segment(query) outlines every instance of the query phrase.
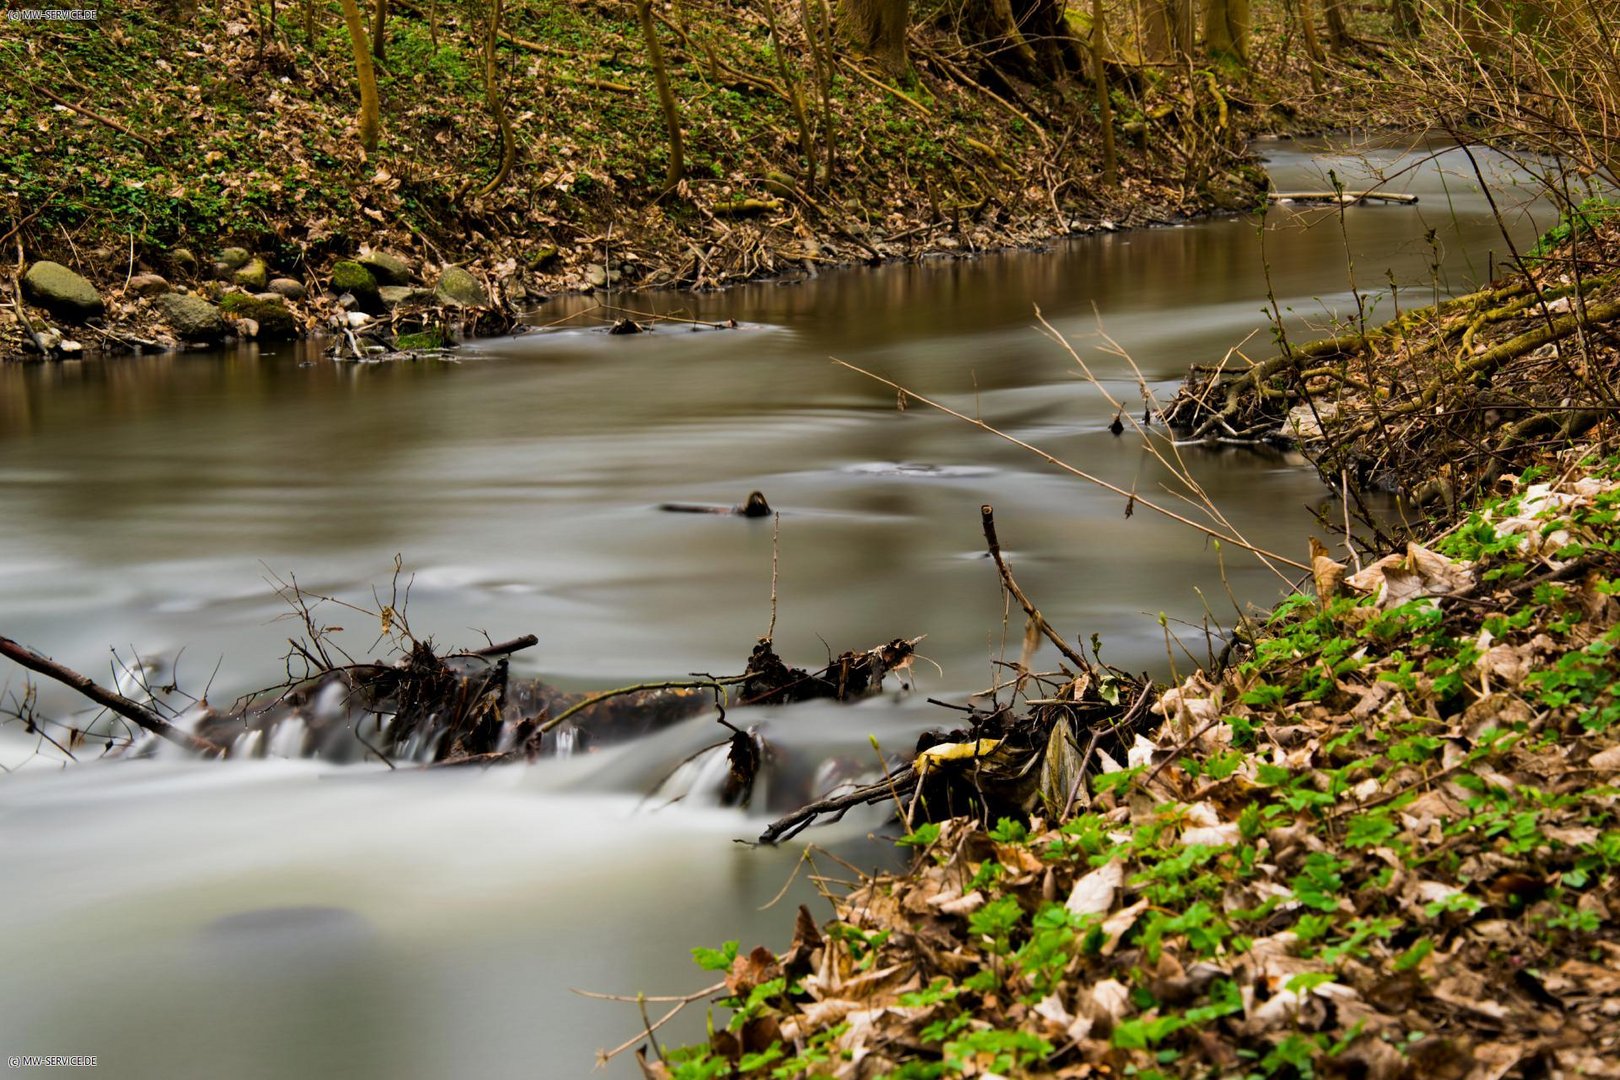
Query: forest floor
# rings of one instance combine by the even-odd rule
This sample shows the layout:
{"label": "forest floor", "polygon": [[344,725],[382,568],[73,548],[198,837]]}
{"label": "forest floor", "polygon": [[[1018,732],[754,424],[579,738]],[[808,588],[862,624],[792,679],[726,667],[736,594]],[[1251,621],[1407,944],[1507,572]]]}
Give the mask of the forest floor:
{"label": "forest floor", "polygon": [[[899,76],[841,46],[818,82],[814,7],[778,10],[779,54],[762,7],[713,0],[677,5],[656,15],[684,133],[685,180],[665,189],[670,149],[633,3],[599,0],[509,6],[497,63],[517,149],[511,174],[481,194],[500,169],[501,136],[485,105],[478,23],[459,5],[396,0],[378,68],[381,146],[367,155],[357,139],[354,58],[335,5],[273,6],[274,24],[246,4],[134,0],[101,10],[95,22],[9,22],[0,51],[0,247],[17,265],[0,273],[0,357],[19,356],[26,329],[51,325],[44,307],[18,315],[16,280],[34,260],[56,261],[90,282],[107,308],[97,330],[60,329],[92,351],[244,336],[332,330],[338,312],[334,265],[376,251],[398,256],[405,273],[377,284],[434,286],[445,266],[462,267],[483,287],[464,302],[511,311],[530,308],[561,290],[670,285],[706,288],[770,274],[812,275],[828,266],[980,251],[1259,205],[1265,181],[1246,151],[1255,134],[1398,123],[1336,80],[1314,93],[1278,5],[1259,4],[1251,67],[1183,70],[1110,66],[1120,182],[1104,184],[1095,91],[1082,71],[1030,82],[988,63],[941,17],[911,31],[911,68]],[[185,290],[216,307],[231,289],[260,294],[276,277],[294,326],[279,317],[241,323],[242,313],[261,314],[245,298],[205,332],[178,327],[160,290]],[[435,300],[430,293],[369,304],[374,311]]]}
{"label": "forest floor", "polygon": [[[1040,687],[1029,716],[1062,716],[1064,702],[1086,702],[1085,722],[1052,728],[1033,814],[959,816],[928,822],[927,803],[908,804],[912,867],[833,895],[834,919],[820,926],[803,909],[788,950],[695,949],[697,963],[725,975],[712,997],[730,1011],[707,1044],[671,1050],[644,1065],[649,1077],[1257,1077],[1464,1078],[1615,1076],[1620,1038],[1620,708],[1620,459],[1614,390],[1620,370],[1613,280],[1620,230],[1598,212],[1582,225],[1567,221],[1490,289],[1236,371],[1195,372],[1167,414],[1182,429],[1226,442],[1288,440],[1306,449],[1335,488],[1348,492],[1375,476],[1411,494],[1405,523],[1371,520],[1336,554],[1314,540],[1300,590],[1258,618],[1244,617],[1220,661],[1153,692],[1151,709],[1123,708],[1101,725],[1094,709],[1110,672],[1082,662],[1062,690]],[[996,739],[973,743],[960,779],[983,786],[1010,771]]]}

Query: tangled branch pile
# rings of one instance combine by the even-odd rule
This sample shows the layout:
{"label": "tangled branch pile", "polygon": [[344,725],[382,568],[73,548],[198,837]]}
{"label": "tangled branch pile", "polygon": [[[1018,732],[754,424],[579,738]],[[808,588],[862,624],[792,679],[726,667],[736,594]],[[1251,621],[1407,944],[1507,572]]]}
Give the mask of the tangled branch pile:
{"label": "tangled branch pile", "polygon": [[1454,512],[1491,488],[1498,478],[1583,439],[1611,438],[1620,401],[1620,345],[1612,326],[1620,316],[1620,279],[1612,271],[1620,230],[1608,217],[1592,216],[1589,234],[1578,251],[1571,244],[1522,263],[1522,272],[1485,290],[1405,313],[1376,330],[1355,330],[1300,346],[1286,346],[1278,356],[1240,369],[1198,367],[1165,411],[1166,421],[1192,439],[1234,443],[1298,443],[1336,487],[1343,476],[1356,486],[1384,488]]}

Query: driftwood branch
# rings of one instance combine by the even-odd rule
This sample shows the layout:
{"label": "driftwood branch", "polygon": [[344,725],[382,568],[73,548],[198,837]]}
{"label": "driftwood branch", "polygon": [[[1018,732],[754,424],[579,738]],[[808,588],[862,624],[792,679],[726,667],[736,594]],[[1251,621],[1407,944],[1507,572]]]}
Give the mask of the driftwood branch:
{"label": "driftwood branch", "polygon": [[469,655],[484,657],[503,656],[518,652],[532,647],[538,643],[538,637],[533,634],[526,634],[509,641],[493,644],[470,651]]}
{"label": "driftwood branch", "polygon": [[7,637],[0,636],[0,654],[40,674],[45,675],[77,691],[86,697],[133,722],[142,728],[190,751],[205,756],[224,756],[225,748],[179,728],[151,709],[119,694]]}
{"label": "driftwood branch", "polygon": [[1372,191],[1354,192],[1342,191],[1282,192],[1267,192],[1268,201],[1275,202],[1281,201],[1339,203],[1348,205],[1366,201],[1377,201],[1397,203],[1410,205],[1419,202],[1419,197],[1413,194]]}

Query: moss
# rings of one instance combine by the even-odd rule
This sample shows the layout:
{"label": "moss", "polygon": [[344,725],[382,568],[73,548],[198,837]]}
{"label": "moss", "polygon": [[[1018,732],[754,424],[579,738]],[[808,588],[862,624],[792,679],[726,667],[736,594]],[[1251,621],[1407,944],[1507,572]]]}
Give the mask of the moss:
{"label": "moss", "polygon": [[396,349],[404,351],[445,348],[450,342],[442,327],[434,326],[419,332],[403,334],[398,337],[395,343]]}
{"label": "moss", "polygon": [[365,310],[378,313],[383,308],[376,279],[366,267],[352,260],[341,260],[334,264],[330,276],[331,291],[340,295],[344,293],[352,294]]}
{"label": "moss", "polygon": [[298,337],[298,325],[292,314],[283,302],[262,299],[242,293],[228,293],[220,299],[220,308],[234,317],[252,319],[259,327],[258,338],[262,341],[281,341],[292,340]]}

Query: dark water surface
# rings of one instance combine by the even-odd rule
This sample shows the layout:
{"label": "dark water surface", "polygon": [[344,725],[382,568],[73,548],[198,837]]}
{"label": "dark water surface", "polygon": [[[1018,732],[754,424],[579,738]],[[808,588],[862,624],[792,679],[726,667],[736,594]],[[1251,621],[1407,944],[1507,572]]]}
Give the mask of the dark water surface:
{"label": "dark water surface", "polygon": [[[1036,304],[1111,391],[1141,409],[1131,366],[1107,350],[1103,330],[1166,398],[1190,363],[1270,354],[1266,274],[1296,333],[1356,314],[1349,274],[1369,293],[1372,321],[1477,283],[1507,248],[1465,160],[1453,153],[1396,176],[1389,189],[1418,192],[1421,203],[1338,211],[1275,208],[1262,232],[1247,218],[1078,239],[1049,250],[835,274],[705,296],[637,296],[628,305],[745,324],[736,331],[613,337],[576,328],[472,345],[455,365],[335,366],[291,348],[0,369],[0,630],[94,675],[108,671],[109,649],[182,658],[181,680],[220,699],[278,679],[290,625],[265,581],[267,567],[315,590],[368,602],[399,552],[415,578],[408,614],[414,629],[448,643],[539,633],[528,670],[584,685],[739,668],[770,618],[771,522],[657,512],[660,501],[734,503],[757,487],[782,511],[777,643],[790,660],[926,633],[920,687],[936,697],[988,686],[1001,635],[1001,602],[980,532],[978,505],[991,502],[1021,583],[1065,634],[1102,637],[1111,663],[1167,671],[1162,611],[1200,657],[1204,599],[1224,619],[1231,601],[1272,601],[1278,577],[1230,548],[1224,568],[1204,538],[1064,475],[1024,452],[829,363],[835,355],[959,408],[1130,490],[1170,503],[1164,470],[1133,436],[1108,433],[1113,410],[1064,351],[1034,329]],[[48,771],[16,729],[0,732],[0,765],[30,768],[0,783],[0,900],[10,913],[0,949],[0,1049],[16,1054],[95,1053],[112,1076],[573,1077],[640,1023],[633,1008],[572,997],[566,987],[675,993],[700,985],[685,950],[734,935],[782,946],[801,885],[778,911],[759,913],[799,856],[732,846],[759,822],[699,806],[637,814],[637,794],[715,731],[706,719],[614,755],[478,774],[408,775],[299,762],[198,767],[164,761]],[[1197,479],[1249,540],[1300,559],[1324,490],[1312,471],[1281,457],[1184,450]],[[784,742],[905,743],[935,712],[917,699],[787,712],[768,721]],[[1387,147],[1356,153],[1277,142],[1264,147],[1279,188],[1321,188],[1328,167],[1355,188],[1371,168],[1395,173],[1412,160]],[[592,298],[543,305],[536,321],[595,324]],[[1496,160],[1486,160],[1510,206],[1529,195]],[[376,629],[334,611],[362,652]],[[1508,225],[1523,244],[1537,224],[1515,210]],[[840,835],[853,845],[873,822],[850,822]],[[72,700],[45,687],[48,707]]]}

